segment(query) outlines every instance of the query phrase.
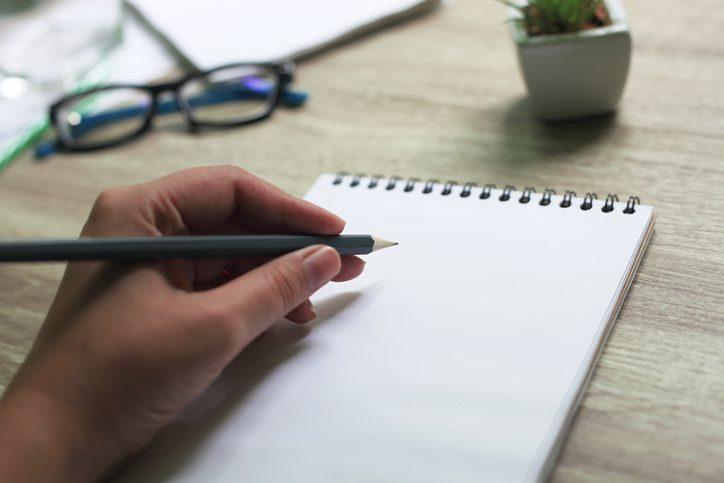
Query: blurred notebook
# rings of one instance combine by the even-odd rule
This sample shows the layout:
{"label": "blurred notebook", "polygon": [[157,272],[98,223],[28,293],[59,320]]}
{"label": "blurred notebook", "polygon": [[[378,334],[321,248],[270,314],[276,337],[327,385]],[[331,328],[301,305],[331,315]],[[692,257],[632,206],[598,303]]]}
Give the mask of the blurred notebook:
{"label": "blurred notebook", "polygon": [[204,69],[241,61],[264,62],[297,58],[378,28],[428,10],[439,4],[439,0],[266,0],[262,1],[232,0],[179,1],[175,0],[123,0],[128,9],[143,19],[149,28],[156,33],[192,65]]}
{"label": "blurred notebook", "polygon": [[597,360],[634,277],[653,230],[654,210],[632,198],[621,204],[612,196],[604,200],[551,193],[408,180],[324,175],[317,182],[305,198],[343,216],[349,233],[372,233],[400,244],[370,255],[364,273],[354,281],[325,286],[313,300],[320,317],[308,329],[282,320],[245,350],[219,380],[188,411],[160,433],[150,447],[120,475],[120,481],[313,483],[372,482],[538,482],[549,474]]}

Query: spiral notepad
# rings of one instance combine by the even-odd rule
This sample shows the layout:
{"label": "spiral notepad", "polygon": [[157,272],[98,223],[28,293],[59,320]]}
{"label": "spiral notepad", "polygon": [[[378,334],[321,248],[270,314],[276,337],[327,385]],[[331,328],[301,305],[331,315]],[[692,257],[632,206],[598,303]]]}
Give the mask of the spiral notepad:
{"label": "spiral notepad", "polygon": [[218,382],[186,414],[161,433],[156,441],[120,478],[126,481],[373,482],[495,482],[538,481],[548,476],[584,390],[653,231],[654,211],[634,197],[583,195],[494,186],[355,175],[323,175],[305,198],[345,217],[348,233],[372,233],[400,244],[369,256],[364,275],[354,281],[324,287],[313,300],[320,318],[308,330],[282,320],[246,350]]}

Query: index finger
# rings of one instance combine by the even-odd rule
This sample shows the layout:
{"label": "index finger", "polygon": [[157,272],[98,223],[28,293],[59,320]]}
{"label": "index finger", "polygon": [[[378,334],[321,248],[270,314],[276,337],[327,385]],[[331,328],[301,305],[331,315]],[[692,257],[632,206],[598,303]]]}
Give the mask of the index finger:
{"label": "index finger", "polygon": [[[232,166],[219,166],[186,169],[142,185],[144,191],[156,217],[181,220],[189,230],[207,230],[217,227],[230,220],[236,221],[262,232],[286,232],[303,234],[308,233],[327,235],[334,235],[341,232],[345,223],[340,217],[320,207],[291,195],[240,168]],[[160,227],[163,220],[156,220],[156,225]]]}

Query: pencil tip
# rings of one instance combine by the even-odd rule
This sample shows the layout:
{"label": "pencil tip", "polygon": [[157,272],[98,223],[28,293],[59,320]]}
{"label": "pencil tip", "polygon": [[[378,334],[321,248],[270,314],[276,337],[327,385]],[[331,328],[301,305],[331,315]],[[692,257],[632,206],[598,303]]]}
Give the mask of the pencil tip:
{"label": "pencil tip", "polygon": [[390,241],[375,237],[372,237],[373,241],[373,247],[372,252],[377,251],[382,249],[385,248],[393,246],[398,245],[398,242],[396,242]]}

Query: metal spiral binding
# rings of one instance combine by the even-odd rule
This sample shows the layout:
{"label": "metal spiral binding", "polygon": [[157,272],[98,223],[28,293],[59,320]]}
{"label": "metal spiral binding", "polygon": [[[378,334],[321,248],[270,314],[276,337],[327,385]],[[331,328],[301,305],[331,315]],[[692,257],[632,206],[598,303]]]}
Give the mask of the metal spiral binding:
{"label": "metal spiral binding", "polygon": [[422,192],[423,194],[427,194],[431,193],[435,185],[438,184],[438,181],[434,179],[431,179],[426,182]]}
{"label": "metal spiral binding", "polygon": [[585,194],[584,201],[580,208],[585,211],[591,209],[593,205],[593,200],[598,198],[596,193],[589,193],[591,192]]}
{"label": "metal spiral binding", "polygon": [[566,191],[560,204],[560,207],[565,208],[569,208],[572,204],[572,198],[576,196],[576,192],[574,191]]}
{"label": "metal spiral binding", "polygon": [[406,184],[404,188],[404,192],[410,192],[414,190],[414,187],[416,183],[420,181],[419,178],[411,178],[409,179],[408,179]]}
{"label": "metal spiral binding", "polygon": [[640,204],[640,200],[638,196],[630,196],[627,202],[627,204],[624,210],[623,211],[624,214],[631,214],[635,213],[635,206],[636,204]]}
{"label": "metal spiral binding", "polygon": [[441,195],[446,196],[447,196],[452,193],[452,188],[458,184],[457,182],[453,181],[447,181],[444,185],[442,190]]}
{"label": "metal spiral binding", "polygon": [[490,198],[492,190],[492,189],[496,189],[496,185],[494,184],[486,184],[483,188],[481,193],[479,197],[481,199],[486,199]]}
{"label": "metal spiral binding", "polygon": [[387,190],[393,190],[401,179],[401,177],[397,176],[392,176],[388,181],[388,183],[385,188]]}
{"label": "metal spiral binding", "polygon": [[477,187],[477,184],[473,182],[468,182],[463,185],[463,188],[460,194],[460,197],[465,198],[469,197],[471,193],[473,187]]}
{"label": "metal spiral binding", "polygon": [[338,172],[335,176],[333,183],[334,185],[338,185],[342,183],[344,178],[344,177],[349,175],[349,173],[347,172],[341,171],[343,172]]}
{"label": "metal spiral binding", "polygon": [[[358,173],[352,175],[348,172],[339,172],[333,177],[332,185],[340,185],[344,183],[346,177],[350,177],[349,186],[353,188],[360,186],[366,174]],[[615,203],[619,202],[618,196],[614,194],[608,194],[601,209],[602,213],[612,213],[615,209]],[[587,192],[580,206],[580,210],[587,211],[593,209],[594,201],[598,199],[597,193]],[[636,212],[636,206],[641,204],[639,196],[630,196],[622,213],[627,214],[632,214]],[[552,198],[556,193],[555,189],[545,188],[538,203],[541,206],[548,206],[552,204]],[[525,187],[517,201],[521,204],[526,204],[531,201],[536,191],[534,187]],[[562,209],[573,206],[573,199],[577,196],[575,191],[566,191],[559,205]],[[403,192],[408,193],[415,191],[417,185],[422,181],[418,178],[414,177],[404,180]],[[466,182],[462,186],[459,196],[466,199],[472,195],[472,190],[479,186],[474,182]],[[506,185],[497,199],[503,203],[511,200],[512,193],[516,188],[512,185]],[[424,184],[421,190],[421,194],[431,194],[440,182],[435,179],[428,179]],[[448,180],[443,185],[440,194],[445,197],[452,194],[455,187],[459,185],[456,181]],[[481,189],[479,199],[486,200],[491,198],[493,189],[497,189],[495,184],[485,184]],[[394,190],[403,179],[399,176],[391,176],[384,186],[385,190],[390,191]],[[382,175],[372,175],[367,185],[367,189],[377,189],[384,178]]]}
{"label": "metal spiral binding", "polygon": [[531,199],[532,194],[536,192],[535,188],[531,187],[525,187],[523,191],[521,196],[519,200],[519,203],[523,204],[527,204]]}
{"label": "metal spiral binding", "polygon": [[380,175],[373,175],[370,179],[368,186],[368,189],[373,189],[377,187],[381,178],[384,176]]}
{"label": "metal spiral binding", "polygon": [[556,194],[556,191],[553,189],[545,189],[543,193],[542,197],[539,203],[542,206],[546,206],[550,205],[552,196]]}
{"label": "metal spiral binding", "polygon": [[515,190],[515,186],[511,185],[506,185],[504,188],[502,193],[499,198],[499,201],[506,201],[510,200],[511,193]]}
{"label": "metal spiral binding", "polygon": [[614,202],[618,202],[619,200],[618,196],[614,194],[608,194],[605,201],[603,208],[602,206],[602,210],[604,213],[608,213],[614,210]]}

